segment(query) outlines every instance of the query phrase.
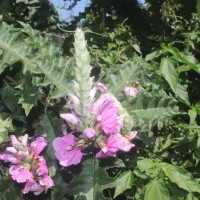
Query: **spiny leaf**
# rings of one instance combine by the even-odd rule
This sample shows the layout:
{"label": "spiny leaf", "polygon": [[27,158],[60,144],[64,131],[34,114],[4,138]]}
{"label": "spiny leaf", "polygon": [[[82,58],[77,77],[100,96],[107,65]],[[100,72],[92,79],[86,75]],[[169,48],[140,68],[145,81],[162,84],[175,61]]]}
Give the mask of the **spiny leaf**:
{"label": "spiny leaf", "polygon": [[128,62],[122,65],[120,65],[116,68],[118,69],[111,68],[113,69],[108,69],[106,72],[106,76],[104,80],[104,82],[108,84],[109,86],[109,90],[118,98],[122,96],[124,87],[129,84],[133,83],[139,80],[142,74],[142,72],[143,66],[141,61],[139,58],[134,62]]}
{"label": "spiny leaf", "polygon": [[[24,29],[17,29],[1,21],[0,26],[0,32],[1,30],[0,41],[1,56],[0,65],[0,73],[7,67],[19,61],[23,64],[23,72],[29,71],[29,72],[43,75],[44,79],[40,85],[56,85],[51,95],[52,98],[57,98],[65,96],[69,91],[70,85],[69,83],[72,79],[73,73],[73,69],[69,66],[72,66],[72,61],[69,59],[63,57],[59,49],[55,47],[46,39],[39,34],[39,32],[35,31],[28,25],[23,24]],[[23,30],[26,34],[26,35],[21,32]]]}
{"label": "spiny leaf", "polygon": [[135,99],[127,104],[127,109],[133,117],[136,125],[139,122],[152,123],[153,121],[154,120],[159,118],[170,117],[176,114],[177,114],[177,107],[175,107],[176,102],[173,98],[169,97],[160,97],[154,96],[152,97],[145,94],[138,95]]}
{"label": "spiny leaf", "polygon": [[0,143],[8,139],[8,132],[12,130],[13,130],[12,119],[9,118],[3,119],[1,115],[0,116]]}

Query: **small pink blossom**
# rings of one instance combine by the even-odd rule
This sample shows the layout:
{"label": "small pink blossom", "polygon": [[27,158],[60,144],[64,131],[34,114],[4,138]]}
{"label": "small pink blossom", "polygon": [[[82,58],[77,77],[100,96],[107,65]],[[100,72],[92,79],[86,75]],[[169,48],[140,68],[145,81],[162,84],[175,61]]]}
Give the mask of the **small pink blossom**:
{"label": "small pink blossom", "polygon": [[128,86],[123,89],[123,90],[125,94],[133,97],[136,97],[138,93],[138,90],[135,88],[131,86]]}
{"label": "small pink blossom", "polygon": [[34,150],[34,154],[36,155],[39,155],[46,146],[47,145],[47,141],[42,137],[37,137],[35,141],[32,142],[30,146],[32,146],[30,147]]}
{"label": "small pink blossom", "polygon": [[55,151],[55,155],[56,157],[59,161],[60,165],[64,166],[66,167],[71,165],[75,165],[79,163],[81,163],[80,162],[82,158],[82,153],[80,147],[77,146],[77,141],[76,143],[75,138],[73,134],[68,134],[62,137],[55,138],[53,142],[53,147]]}
{"label": "small pink blossom", "polygon": [[103,140],[103,138],[98,144],[101,149],[99,153],[96,154],[96,158],[106,157],[111,156],[115,156],[117,152],[118,151],[123,148],[123,142],[119,136],[118,134],[113,134],[115,135],[111,135],[107,140]]}
{"label": "small pink blossom", "polygon": [[85,138],[86,139],[90,139],[94,137],[95,135],[95,130],[92,128],[88,128],[84,130],[83,134]]}
{"label": "small pink blossom", "polygon": [[98,90],[103,93],[107,91],[107,87],[103,84],[99,82],[97,82],[96,86],[97,90]]}

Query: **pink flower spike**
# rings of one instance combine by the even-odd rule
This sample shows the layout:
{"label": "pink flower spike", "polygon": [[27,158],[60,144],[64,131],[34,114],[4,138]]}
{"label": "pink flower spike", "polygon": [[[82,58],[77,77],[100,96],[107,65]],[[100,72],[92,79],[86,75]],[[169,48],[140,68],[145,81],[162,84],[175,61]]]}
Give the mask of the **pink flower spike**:
{"label": "pink flower spike", "polygon": [[123,90],[125,94],[133,97],[136,97],[138,93],[138,90],[135,88],[131,86],[127,87],[126,86]]}
{"label": "pink flower spike", "polygon": [[45,140],[43,137],[37,137],[35,141],[32,142],[30,146],[33,148],[34,152],[35,155],[39,155],[46,146],[47,144],[46,138]]}
{"label": "pink flower spike", "polygon": [[79,147],[76,146],[76,142],[74,136],[75,135],[69,134],[62,137],[55,138],[53,142],[53,147],[55,151],[55,155],[56,157],[59,161],[60,165],[64,166],[66,167],[71,165],[75,165],[79,163],[81,163],[80,162],[82,158],[82,153]]}
{"label": "pink flower spike", "polygon": [[77,117],[76,117],[72,114],[68,113],[66,114],[60,114],[60,117],[70,123],[74,125],[77,125],[78,124],[78,120]]}
{"label": "pink flower spike", "polygon": [[94,137],[95,135],[95,130],[92,128],[88,128],[84,130],[83,134],[85,138],[86,139],[90,139]]}

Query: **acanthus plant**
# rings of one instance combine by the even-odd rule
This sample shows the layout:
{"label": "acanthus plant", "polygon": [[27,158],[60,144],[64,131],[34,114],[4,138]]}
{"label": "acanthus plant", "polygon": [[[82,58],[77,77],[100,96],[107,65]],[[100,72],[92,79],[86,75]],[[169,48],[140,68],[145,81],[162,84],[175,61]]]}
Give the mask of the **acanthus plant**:
{"label": "acanthus plant", "polygon": [[[90,66],[89,59],[89,54],[83,31],[81,29],[77,29],[75,33],[75,58],[76,62],[75,77],[72,84],[74,89],[69,94],[68,113],[60,114],[60,117],[67,122],[67,130],[69,130],[65,136],[54,138],[53,145],[55,152],[55,156],[59,161],[60,165],[67,167],[71,165],[75,165],[81,162],[84,150],[93,145],[93,151],[96,152],[96,158],[108,157],[110,156],[115,157],[118,151],[128,152],[134,146],[131,141],[136,137],[138,131],[132,131],[132,120],[128,113],[122,106],[115,96],[108,92],[108,88],[104,84],[94,81],[94,77],[90,77],[92,67]],[[22,192],[24,194],[32,192],[36,195],[38,195],[55,185],[48,173],[46,162],[44,157],[39,155],[47,144],[46,140],[42,137],[38,137],[31,144],[27,144],[28,134],[25,134],[21,139],[17,139],[15,135],[10,135],[11,146],[6,148],[0,155],[1,160],[10,164],[9,174],[13,180],[19,183],[26,183]],[[124,89],[124,94],[132,96],[136,96],[138,92],[136,88],[130,87],[132,88]]]}
{"label": "acanthus plant", "polygon": [[[129,120],[129,116],[118,100],[110,93],[105,85],[99,82],[94,82],[94,77],[90,77],[91,71],[91,67],[89,61],[89,53],[87,49],[87,43],[85,40],[84,34],[82,30],[78,28],[75,33],[75,58],[77,67],[75,69],[75,79],[73,82],[73,92],[69,94],[70,98],[68,104],[69,113],[61,114],[59,116],[69,124],[71,131],[69,134],[57,138],[53,141],[53,145],[56,157],[59,161],[61,165],[66,167],[71,165],[80,163],[82,158],[83,150],[92,145],[98,152],[96,158],[115,156],[118,151],[123,151],[128,152],[134,145],[130,142],[136,137],[137,131],[131,131],[125,124],[129,124],[130,127],[131,120]],[[137,88],[125,88],[124,92],[128,95],[134,96],[131,94],[133,93],[137,95]]]}

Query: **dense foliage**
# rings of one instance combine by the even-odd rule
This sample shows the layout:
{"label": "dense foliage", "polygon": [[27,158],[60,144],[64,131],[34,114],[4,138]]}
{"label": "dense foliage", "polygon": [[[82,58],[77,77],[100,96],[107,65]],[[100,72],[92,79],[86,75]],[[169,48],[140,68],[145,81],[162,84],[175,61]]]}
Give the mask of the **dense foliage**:
{"label": "dense foliage", "polygon": [[[14,181],[9,170],[11,164],[0,161],[0,200],[59,199],[95,200],[114,199],[159,200],[178,199],[195,200],[200,199],[200,101],[199,87],[200,81],[199,23],[200,15],[200,1],[147,0],[145,5],[132,1],[115,0],[105,1],[94,0],[84,14],[80,14],[71,25],[62,24],[63,29],[74,30],[77,22],[84,17],[82,25],[88,43],[87,47],[90,52],[90,61],[92,68],[88,68],[88,60],[79,62],[79,58],[73,46],[74,39],[72,35],[61,32],[66,38],[63,44],[58,41],[49,41],[44,31],[57,37],[58,30],[55,26],[58,18],[52,5],[43,0],[25,1],[10,1],[1,1],[0,11],[2,15],[0,25],[0,118],[0,158],[6,148],[11,146],[10,136],[14,135],[19,138],[28,133],[31,146],[37,136],[46,138],[48,144],[42,154],[46,161],[48,168],[48,173],[54,182],[54,187],[36,197],[32,192],[24,195],[20,192],[25,185]],[[118,151],[116,156],[99,159],[95,158],[96,150],[90,147],[84,151],[82,161],[78,164],[65,167],[61,166],[54,155],[54,149],[52,142],[59,137],[74,130],[69,121],[64,121],[58,116],[62,113],[70,112],[69,106],[70,94],[76,94],[81,100],[81,107],[89,99],[83,87],[91,88],[89,76],[95,76],[95,81],[102,83],[108,88],[108,92],[115,96],[121,104],[126,117],[124,121],[125,130],[134,130],[138,132],[136,138],[132,141],[135,146],[128,152]],[[137,90],[139,94],[131,96],[124,93],[124,88],[128,86]],[[75,136],[80,137],[84,129],[79,129]],[[77,91],[75,81],[82,88]],[[42,9],[44,15],[40,15]],[[76,63],[81,63],[81,67]]]}

